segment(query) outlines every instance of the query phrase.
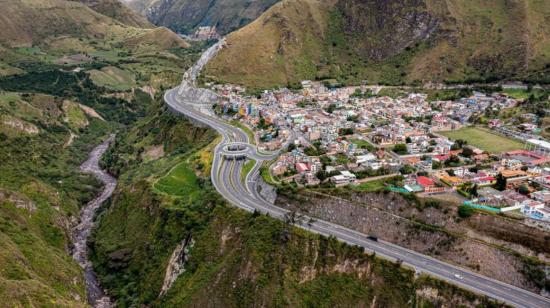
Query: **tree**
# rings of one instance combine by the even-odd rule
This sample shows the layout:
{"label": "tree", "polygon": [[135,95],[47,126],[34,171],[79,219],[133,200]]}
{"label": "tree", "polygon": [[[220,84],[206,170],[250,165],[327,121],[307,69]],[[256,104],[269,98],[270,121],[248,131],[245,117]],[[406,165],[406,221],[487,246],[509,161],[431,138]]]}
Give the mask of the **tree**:
{"label": "tree", "polygon": [[332,114],[336,108],[336,105],[335,104],[331,104],[324,110],[328,113]]}
{"label": "tree", "polygon": [[458,213],[459,217],[463,218],[467,218],[473,215],[474,210],[472,208],[465,205],[461,205],[458,210]]}
{"label": "tree", "polygon": [[400,173],[405,174],[410,174],[414,172],[415,171],[414,167],[413,167],[410,165],[406,165],[401,168],[400,169]]}
{"label": "tree", "polygon": [[290,152],[294,150],[295,148],[296,150],[296,145],[294,143],[290,143],[288,147],[288,151]]}
{"label": "tree", "polygon": [[319,170],[316,174],[316,176],[319,180],[323,181],[328,178],[328,174],[323,170]]}
{"label": "tree", "polygon": [[467,141],[461,139],[457,139],[453,145],[451,146],[451,150],[457,150],[462,149],[466,144],[467,146]]}
{"label": "tree", "polygon": [[393,149],[393,152],[398,153],[396,154],[404,155],[408,153],[407,147],[406,144],[399,143],[401,144],[396,144]]}
{"label": "tree", "polygon": [[472,148],[468,147],[464,147],[462,152],[462,156],[469,158],[474,155],[474,150],[473,152]]}
{"label": "tree", "polygon": [[450,166],[456,166],[459,162],[460,164],[460,159],[455,155],[451,155],[450,158],[445,161],[445,165]]}
{"label": "tree", "polygon": [[507,185],[507,181],[505,177],[501,174],[503,173],[499,173],[496,178],[496,181],[495,188],[500,191],[504,191],[505,190]]}
{"label": "tree", "polygon": [[470,191],[469,192],[472,197],[478,197],[478,186],[479,185],[475,184],[470,188]]}
{"label": "tree", "polygon": [[523,184],[519,187],[518,192],[523,195],[528,195],[529,193],[529,187],[525,184]]}
{"label": "tree", "polygon": [[332,160],[327,156],[321,156],[320,158],[321,164],[322,162],[323,167],[329,165],[333,164],[332,163]]}
{"label": "tree", "polygon": [[354,134],[354,129],[352,128],[341,128],[339,131],[339,135],[342,136],[350,135]]}
{"label": "tree", "polygon": [[407,136],[409,137],[406,137],[406,143],[408,144],[412,143],[412,141],[411,137]]}
{"label": "tree", "polygon": [[309,156],[317,156],[318,154],[318,152],[316,148],[312,147],[308,147],[304,149],[304,153]]}
{"label": "tree", "polygon": [[268,126],[266,126],[265,118],[262,116],[260,116],[258,127],[260,129],[264,129]]}

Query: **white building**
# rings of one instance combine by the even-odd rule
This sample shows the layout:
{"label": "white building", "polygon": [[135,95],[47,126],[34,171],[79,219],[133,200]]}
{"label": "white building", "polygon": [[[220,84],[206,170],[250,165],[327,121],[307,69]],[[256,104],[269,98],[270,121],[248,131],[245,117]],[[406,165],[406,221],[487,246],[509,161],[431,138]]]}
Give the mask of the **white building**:
{"label": "white building", "polygon": [[541,202],[533,200],[527,200],[522,203],[523,206],[521,210],[522,213],[531,218],[539,220],[550,221],[550,209],[545,207],[545,204]]}
{"label": "white building", "polygon": [[527,150],[535,152],[543,155],[547,157],[550,156],[550,142],[545,141],[536,139],[528,139],[526,142],[526,146]]}
{"label": "white building", "polygon": [[356,176],[350,172],[348,171],[341,171],[341,173],[340,175],[336,175],[331,178],[331,181],[336,185],[345,185],[354,183],[356,180]]}

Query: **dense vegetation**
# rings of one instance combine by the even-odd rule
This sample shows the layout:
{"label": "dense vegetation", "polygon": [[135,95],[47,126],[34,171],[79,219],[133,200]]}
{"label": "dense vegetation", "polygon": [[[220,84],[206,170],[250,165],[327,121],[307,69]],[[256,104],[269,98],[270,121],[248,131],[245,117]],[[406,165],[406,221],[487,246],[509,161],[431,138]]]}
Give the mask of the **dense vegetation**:
{"label": "dense vegetation", "polygon": [[[66,252],[70,244],[67,238],[67,226],[72,218],[77,217],[80,206],[93,198],[100,188],[96,178],[78,173],[78,166],[86,157],[92,146],[100,141],[109,128],[108,124],[100,120],[83,116],[84,123],[78,119],[78,111],[68,112],[67,103],[57,98],[40,94],[0,93],[0,175],[0,251],[0,302],[26,304],[48,302],[63,305],[76,305],[85,297],[83,279],[79,267]],[[75,132],[79,134],[70,147],[65,145]],[[5,123],[21,123],[26,130],[19,129]]]}

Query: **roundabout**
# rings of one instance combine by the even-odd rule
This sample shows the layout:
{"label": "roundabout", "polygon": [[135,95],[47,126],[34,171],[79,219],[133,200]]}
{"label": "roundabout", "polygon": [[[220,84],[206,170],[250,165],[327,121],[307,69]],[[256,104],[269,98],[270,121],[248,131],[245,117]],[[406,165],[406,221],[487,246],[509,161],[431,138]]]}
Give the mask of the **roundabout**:
{"label": "roundabout", "polygon": [[230,142],[223,144],[220,152],[223,157],[227,159],[232,159],[236,160],[241,159],[245,159],[250,156],[250,153],[254,153],[255,151],[254,147],[251,144],[243,142]]}

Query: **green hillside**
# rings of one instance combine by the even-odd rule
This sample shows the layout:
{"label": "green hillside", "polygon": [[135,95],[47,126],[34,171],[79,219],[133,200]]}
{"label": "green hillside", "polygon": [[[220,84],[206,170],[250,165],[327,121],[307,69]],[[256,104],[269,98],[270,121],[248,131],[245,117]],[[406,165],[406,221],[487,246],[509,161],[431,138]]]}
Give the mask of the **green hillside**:
{"label": "green hillside", "polygon": [[275,5],[254,22],[228,36],[228,46],[208,67],[205,76],[218,81],[236,82],[255,87],[269,87],[294,83],[303,79],[335,79],[342,83],[359,83],[364,80],[370,83],[391,84],[423,84],[427,82],[487,82],[510,79],[548,83],[547,72],[550,59],[550,22],[546,17],[550,12],[549,1],[533,0],[508,1],[496,0],[483,1],[463,0],[434,1],[430,0],[382,1],[337,0],[329,1],[307,0],[287,0]]}
{"label": "green hillside", "polygon": [[96,179],[79,171],[79,167],[93,147],[105,139],[108,134],[133,124],[147,112],[153,95],[159,95],[162,86],[171,86],[179,81],[182,73],[197,56],[185,49],[189,45],[176,35],[165,28],[152,29],[150,24],[127,8],[116,12],[112,17],[101,14],[102,10],[123,8],[119,3],[108,0],[86,1],[86,5],[76,1],[54,0],[24,0],[20,1],[0,1],[0,122],[0,307],[86,307],[86,298],[83,273],[80,267],[70,256],[70,229],[77,221],[81,207],[97,195],[102,186]]}

